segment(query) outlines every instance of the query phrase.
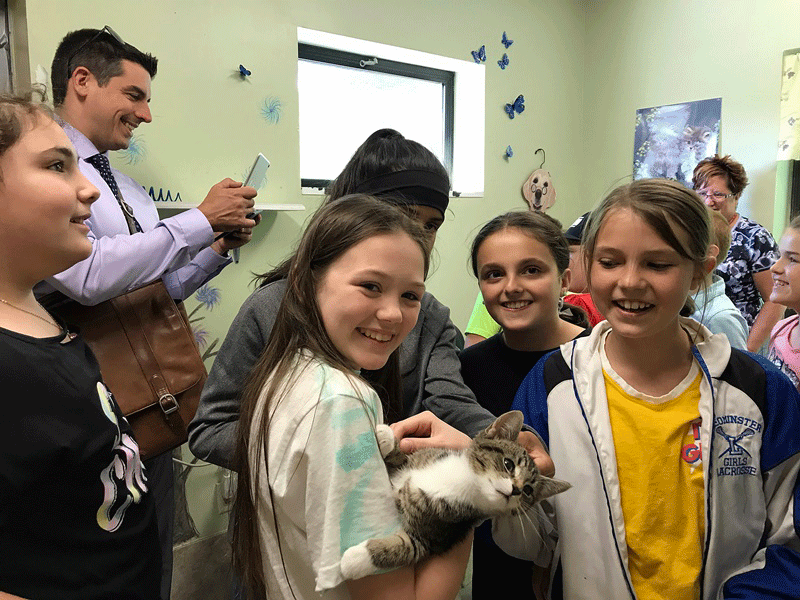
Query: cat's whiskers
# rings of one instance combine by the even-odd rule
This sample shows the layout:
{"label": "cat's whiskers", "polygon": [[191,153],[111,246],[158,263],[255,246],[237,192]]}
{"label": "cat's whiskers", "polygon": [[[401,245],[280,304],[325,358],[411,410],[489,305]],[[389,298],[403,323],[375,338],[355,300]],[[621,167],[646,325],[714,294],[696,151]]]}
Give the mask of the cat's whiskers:
{"label": "cat's whiskers", "polygon": [[524,523],[522,519],[522,510],[516,512],[516,516],[519,521],[520,525],[520,530],[522,533],[523,542],[525,547],[528,547],[528,543],[527,539],[526,530]]}
{"label": "cat's whiskers", "polygon": [[[539,525],[542,525],[543,517],[537,510],[520,510],[519,512],[523,535],[523,539],[525,539],[525,529],[522,519],[523,514],[531,526],[531,529],[539,539],[538,542],[544,543],[544,539],[540,531]],[[530,515],[532,511],[534,515]],[[534,516],[537,518],[534,520]]]}

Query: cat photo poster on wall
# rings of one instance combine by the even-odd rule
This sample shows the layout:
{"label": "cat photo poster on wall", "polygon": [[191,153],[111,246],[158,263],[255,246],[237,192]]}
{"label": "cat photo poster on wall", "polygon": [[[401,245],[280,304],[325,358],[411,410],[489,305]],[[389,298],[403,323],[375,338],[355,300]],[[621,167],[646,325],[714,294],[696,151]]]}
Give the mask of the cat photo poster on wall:
{"label": "cat photo poster on wall", "polygon": [[676,180],[691,188],[691,181],[694,168],[699,161],[718,152],[721,111],[721,98],[709,99],[642,109],[637,109],[634,146],[634,164],[633,179],[639,179],[657,177],[663,177]]}

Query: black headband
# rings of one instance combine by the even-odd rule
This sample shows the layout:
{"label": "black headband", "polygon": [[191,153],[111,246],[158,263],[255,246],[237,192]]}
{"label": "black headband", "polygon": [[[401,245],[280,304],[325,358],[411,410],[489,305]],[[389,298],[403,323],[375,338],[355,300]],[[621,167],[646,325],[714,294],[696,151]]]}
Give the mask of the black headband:
{"label": "black headband", "polygon": [[357,185],[354,191],[378,196],[390,196],[408,204],[429,206],[438,210],[444,215],[449,203],[449,182],[447,177],[431,171],[419,170],[403,170],[380,175],[366,180]]}

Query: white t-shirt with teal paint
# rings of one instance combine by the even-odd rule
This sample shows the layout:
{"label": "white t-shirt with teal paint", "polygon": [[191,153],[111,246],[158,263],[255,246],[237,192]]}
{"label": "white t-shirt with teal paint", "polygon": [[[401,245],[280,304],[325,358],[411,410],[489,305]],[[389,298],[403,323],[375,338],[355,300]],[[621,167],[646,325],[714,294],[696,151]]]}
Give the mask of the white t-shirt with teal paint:
{"label": "white t-shirt with teal paint", "polygon": [[[270,407],[268,450],[269,477],[278,525],[276,536],[266,471],[262,460],[253,458],[255,426],[251,430],[251,465],[258,465],[260,476],[258,493],[260,538],[269,598],[293,598],[287,580],[298,599],[350,599],[340,568],[340,559],[345,550],[367,539],[388,535],[401,529],[400,518],[394,503],[389,478],[378,448],[374,431],[376,425],[383,422],[382,408],[376,392],[355,375],[344,373],[306,354],[298,356],[298,378],[283,385],[285,392],[277,406]],[[258,423],[264,405],[263,396],[253,423]]]}

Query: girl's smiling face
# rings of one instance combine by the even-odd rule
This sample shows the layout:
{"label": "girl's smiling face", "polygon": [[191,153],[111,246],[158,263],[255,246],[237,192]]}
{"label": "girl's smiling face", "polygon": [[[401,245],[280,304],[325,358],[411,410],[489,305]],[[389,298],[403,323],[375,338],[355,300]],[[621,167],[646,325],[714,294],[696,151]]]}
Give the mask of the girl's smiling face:
{"label": "girl's smiling face", "polygon": [[773,280],[773,287],[770,297],[770,301],[783,305],[798,311],[800,307],[800,231],[791,227],[786,230],[779,243],[780,258],[771,268]]}
{"label": "girl's smiling face", "polygon": [[[596,307],[606,317],[615,333],[627,338],[647,338],[674,327],[677,332],[679,314],[693,285],[702,279],[702,270],[672,247],[641,217],[629,208],[618,208],[608,213],[598,232],[596,244],[589,268],[589,288]],[[679,226],[674,226],[675,236],[687,248],[688,236]]]}
{"label": "girl's smiling face", "polygon": [[383,367],[389,357],[416,324],[425,287],[424,283],[425,261],[422,248],[405,233],[388,233],[370,237],[352,246],[328,267],[317,286],[317,301],[325,328],[333,344],[347,360],[351,368],[374,370]]}
{"label": "girl's smiling face", "polygon": [[0,157],[0,218],[3,222],[15,224],[4,233],[0,249],[12,256],[18,255],[19,248],[28,247],[24,268],[30,271],[29,275],[41,278],[58,273],[89,256],[93,245],[87,237],[90,228],[84,222],[90,215],[90,205],[99,197],[99,192],[79,171],[74,149],[62,128],[48,116],[40,113],[34,117],[20,117],[28,121],[18,141]]}
{"label": "girl's smiling face", "polygon": [[553,326],[559,322],[558,307],[559,299],[569,286],[570,272],[568,268],[560,275],[554,257],[546,245],[517,228],[509,227],[489,235],[482,243],[477,253],[477,262],[479,283],[484,303],[489,313],[502,327],[505,332],[532,332],[543,326]]}

